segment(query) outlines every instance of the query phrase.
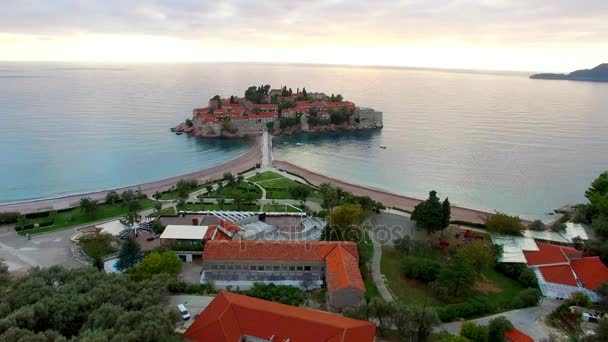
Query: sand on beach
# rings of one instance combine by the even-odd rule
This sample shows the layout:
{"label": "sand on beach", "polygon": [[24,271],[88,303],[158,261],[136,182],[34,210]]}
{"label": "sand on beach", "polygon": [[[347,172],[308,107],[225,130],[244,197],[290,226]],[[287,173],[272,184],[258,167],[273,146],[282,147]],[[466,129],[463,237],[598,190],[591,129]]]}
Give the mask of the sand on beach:
{"label": "sand on beach", "polygon": [[0,204],[0,212],[5,212],[16,211],[22,213],[27,213],[46,210],[57,210],[77,206],[81,197],[89,197],[96,200],[104,200],[107,193],[112,190],[120,192],[130,189],[133,190],[139,189],[150,198],[156,191],[164,191],[172,187],[181,179],[195,179],[201,181],[208,179],[214,179],[221,178],[225,172],[230,172],[236,174],[255,167],[262,160],[261,141],[261,137],[255,137],[255,138],[255,143],[248,152],[234,159],[222,164],[206,169],[187,174],[177,176],[156,181],[114,189],[53,198],[6,204]]}
{"label": "sand on beach", "polygon": [[[386,206],[400,209],[412,212],[415,206],[423,200],[391,193],[386,191],[349,183],[341,180],[321,175],[312,171],[308,170],[285,161],[274,160],[273,164],[276,168],[299,176],[305,179],[313,185],[318,186],[323,183],[330,183],[331,185],[339,187],[352,193],[358,196],[368,196],[377,201],[381,202]],[[471,209],[464,208],[456,206],[452,206],[451,211],[451,219],[454,221],[462,221],[472,223],[484,223],[485,219],[492,213]]]}

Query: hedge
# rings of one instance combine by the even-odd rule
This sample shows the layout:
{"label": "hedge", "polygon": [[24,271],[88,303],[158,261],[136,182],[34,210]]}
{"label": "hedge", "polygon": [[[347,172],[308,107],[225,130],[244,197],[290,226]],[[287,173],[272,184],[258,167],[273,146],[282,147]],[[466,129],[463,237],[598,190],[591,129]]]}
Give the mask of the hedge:
{"label": "hedge", "polygon": [[447,305],[439,308],[436,310],[441,321],[446,322],[451,321],[457,318],[465,318],[475,316],[480,316],[493,313],[497,311],[498,307],[487,298],[479,297],[472,297],[467,302]]}
{"label": "hedge", "polygon": [[18,212],[1,212],[0,215],[0,224],[7,224],[14,223],[18,222],[18,217],[19,219],[20,213]]}
{"label": "hedge", "polygon": [[25,217],[29,219],[40,218],[48,217],[54,211],[45,211],[43,212],[38,212],[30,213],[23,215]]}

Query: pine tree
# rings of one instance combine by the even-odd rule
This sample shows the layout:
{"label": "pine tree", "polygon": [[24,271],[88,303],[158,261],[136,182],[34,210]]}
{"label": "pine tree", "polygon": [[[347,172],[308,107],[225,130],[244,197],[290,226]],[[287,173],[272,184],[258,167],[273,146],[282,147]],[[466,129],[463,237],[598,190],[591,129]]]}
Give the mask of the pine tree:
{"label": "pine tree", "polygon": [[451,205],[448,198],[446,197],[442,204],[442,226],[441,224],[442,233],[443,235],[443,230],[448,227],[450,223],[451,209]]}
{"label": "pine tree", "polygon": [[141,259],[142,255],[141,248],[137,242],[133,238],[129,238],[125,240],[121,247],[118,258],[117,265],[116,265],[119,270],[123,270],[129,268],[134,265],[138,263]]}

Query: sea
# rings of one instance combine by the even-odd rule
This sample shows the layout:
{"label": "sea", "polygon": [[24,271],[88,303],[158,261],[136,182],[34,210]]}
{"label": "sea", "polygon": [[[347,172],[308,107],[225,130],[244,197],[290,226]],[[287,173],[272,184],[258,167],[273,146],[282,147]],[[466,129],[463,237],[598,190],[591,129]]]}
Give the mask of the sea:
{"label": "sea", "polygon": [[318,134],[314,133],[274,138],[275,157],[332,177],[413,197],[425,198],[432,189],[456,205],[491,211],[501,211],[527,218],[551,219],[550,212],[564,204],[585,202],[584,193],[592,180],[608,168],[608,83],[598,83],[528,79],[529,73],[404,68],[245,63],[143,64],[0,63],[0,203],[52,197],[131,185],[187,173],[216,165],[245,153],[251,146],[251,140],[210,140],[173,134],[168,129],[191,116],[192,108],[203,107],[213,95],[242,95],[250,85],[270,84],[275,88],[285,85],[294,89],[339,94],[360,106],[373,108],[384,113],[383,129]]}

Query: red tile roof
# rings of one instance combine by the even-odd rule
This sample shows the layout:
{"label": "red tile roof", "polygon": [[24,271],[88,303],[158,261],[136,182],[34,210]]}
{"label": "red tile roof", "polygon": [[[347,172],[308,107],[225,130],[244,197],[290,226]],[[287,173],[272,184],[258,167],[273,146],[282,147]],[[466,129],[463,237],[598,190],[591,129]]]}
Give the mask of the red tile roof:
{"label": "red tile roof", "polygon": [[359,270],[357,246],[352,242],[327,242],[317,241],[313,242],[303,241],[274,241],[241,240],[237,241],[211,241],[206,244],[203,254],[203,260],[290,260],[313,261],[326,261],[327,282],[330,292],[343,288],[352,287],[365,291],[365,287]]}
{"label": "red tile roof", "polygon": [[608,280],[608,269],[598,257],[588,257],[584,258],[571,260],[571,267],[585,287],[590,290],[595,291],[600,285]]}
{"label": "red tile roof", "polygon": [[512,342],[535,342],[532,338],[521,331],[515,328],[505,331],[504,335],[506,339]]}
{"label": "red tile roof", "polygon": [[577,286],[577,283],[571,268],[569,265],[559,265],[557,266],[545,266],[539,268],[542,274],[544,279],[548,282],[556,283],[560,284],[573,286]]}
{"label": "red tile roof", "polygon": [[566,255],[579,254],[579,256],[581,252],[573,248],[562,246],[550,244],[542,243],[536,243],[540,251],[523,251],[526,258],[528,265],[533,266],[537,265],[558,264],[567,264],[569,261]]}
{"label": "red tile roof", "polygon": [[369,342],[374,341],[375,331],[375,324],[370,322],[352,319],[324,312],[291,306],[221,291],[186,331],[183,336],[194,341],[234,342],[244,335],[265,339],[269,339],[274,335],[274,341],[283,341],[298,342],[302,341],[351,342]]}

